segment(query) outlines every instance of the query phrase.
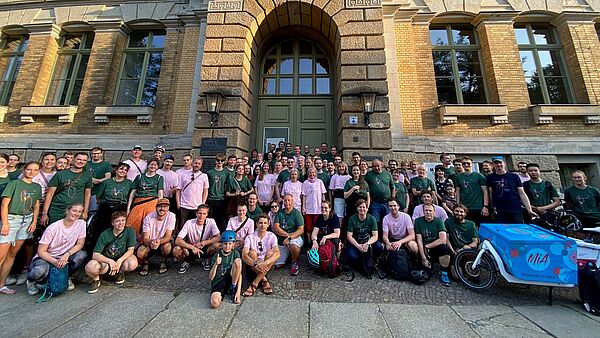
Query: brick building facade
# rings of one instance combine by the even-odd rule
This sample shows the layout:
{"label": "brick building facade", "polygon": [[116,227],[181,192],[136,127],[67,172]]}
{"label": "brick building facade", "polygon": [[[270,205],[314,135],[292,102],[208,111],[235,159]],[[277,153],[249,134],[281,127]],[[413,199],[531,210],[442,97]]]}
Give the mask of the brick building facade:
{"label": "brick building facade", "polygon": [[[337,145],[347,154],[356,150],[367,156],[436,162],[440,152],[470,156],[477,161],[504,154],[511,166],[522,160],[540,162],[547,177],[556,182],[578,168],[586,170],[594,185],[599,185],[600,145],[600,2],[579,0],[483,0],[479,1],[405,0],[225,0],[153,1],[0,1],[1,58],[2,84],[0,88],[0,150],[24,155],[27,160],[37,160],[42,150],[87,149],[98,144],[107,150],[107,158],[113,162],[127,156],[130,145],[139,143],[148,148],[161,143],[178,157],[187,151],[201,152],[202,138],[227,138],[227,152],[241,154],[278,138],[315,145],[324,140]],[[218,92],[224,98],[215,124],[207,112],[205,93]],[[374,96],[371,114],[365,114],[363,97]]]}

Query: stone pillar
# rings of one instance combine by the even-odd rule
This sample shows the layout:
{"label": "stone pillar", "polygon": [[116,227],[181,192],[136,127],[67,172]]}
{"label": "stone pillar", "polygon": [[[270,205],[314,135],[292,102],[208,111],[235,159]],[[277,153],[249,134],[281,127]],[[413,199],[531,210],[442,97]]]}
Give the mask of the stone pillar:
{"label": "stone pillar", "polygon": [[566,59],[566,64],[574,92],[575,103],[584,104],[590,103],[595,104],[600,103],[600,74],[597,72],[600,68],[600,42],[596,30],[594,21],[597,17],[597,13],[566,12],[559,15],[552,23],[556,26]]}

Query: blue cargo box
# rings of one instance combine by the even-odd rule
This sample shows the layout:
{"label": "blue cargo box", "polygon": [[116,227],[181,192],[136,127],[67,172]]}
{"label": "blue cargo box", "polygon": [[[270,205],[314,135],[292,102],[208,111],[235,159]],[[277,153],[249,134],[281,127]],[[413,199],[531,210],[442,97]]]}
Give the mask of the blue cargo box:
{"label": "blue cargo box", "polygon": [[481,241],[488,240],[500,255],[508,272],[518,278],[528,281],[548,282],[570,284],[577,284],[577,249],[576,242],[572,239],[558,234],[546,229],[530,224],[493,224],[483,223],[479,229],[479,236]]}

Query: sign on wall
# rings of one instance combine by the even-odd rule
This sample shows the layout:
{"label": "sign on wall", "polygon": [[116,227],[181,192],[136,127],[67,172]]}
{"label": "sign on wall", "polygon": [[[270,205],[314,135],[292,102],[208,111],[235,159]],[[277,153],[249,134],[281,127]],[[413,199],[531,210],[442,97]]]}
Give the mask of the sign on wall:
{"label": "sign on wall", "polygon": [[208,11],[224,12],[241,11],[243,10],[243,0],[213,0],[208,2]]}

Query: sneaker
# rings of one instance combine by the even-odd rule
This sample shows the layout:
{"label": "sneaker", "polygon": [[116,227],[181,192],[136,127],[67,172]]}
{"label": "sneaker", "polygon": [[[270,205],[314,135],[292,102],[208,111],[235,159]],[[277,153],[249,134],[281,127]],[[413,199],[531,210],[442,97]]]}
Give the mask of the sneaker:
{"label": "sneaker", "polygon": [[230,302],[234,304],[236,303],[236,298],[237,286],[235,287],[232,285],[230,289]]}
{"label": "sneaker", "polygon": [[119,272],[116,277],[115,284],[119,285],[124,283],[125,281],[125,276],[124,272]]}
{"label": "sneaker", "polygon": [[16,280],[16,284],[17,286],[24,285],[26,283],[27,279],[27,272],[22,272],[18,277],[17,282]]}
{"label": "sneaker", "polygon": [[210,271],[211,269],[211,260],[209,259],[204,259],[202,262],[203,269],[206,271]]}
{"label": "sneaker", "polygon": [[181,274],[186,273],[187,270],[189,269],[190,265],[188,262],[182,262],[179,267],[178,272],[179,273]]}
{"label": "sneaker", "polygon": [[75,288],[75,286],[72,280],[72,278],[69,278],[68,281],[68,286],[67,290],[70,291],[74,290]]}
{"label": "sneaker", "polygon": [[6,284],[4,285],[9,286],[13,285],[17,283],[18,279],[12,275],[10,275],[6,278],[5,283]]}
{"label": "sneaker", "polygon": [[27,291],[29,295],[33,296],[38,294],[39,292],[39,288],[37,284],[35,282],[31,282],[27,280],[26,283]]}
{"label": "sneaker", "polygon": [[290,273],[292,276],[296,276],[297,275],[299,271],[299,267],[298,263],[294,262],[291,263]]}
{"label": "sneaker", "polygon": [[101,281],[99,280],[95,280],[90,283],[90,286],[88,290],[88,294],[94,294],[97,292],[101,285]]}
{"label": "sneaker", "polygon": [[449,287],[451,284],[448,274],[449,273],[445,271],[441,271],[440,274],[440,281],[442,285]]}

